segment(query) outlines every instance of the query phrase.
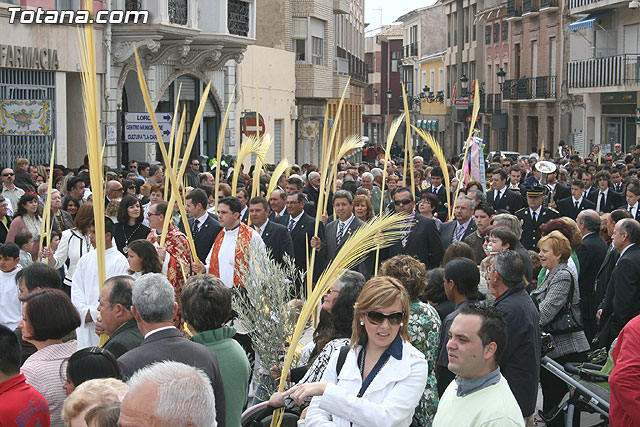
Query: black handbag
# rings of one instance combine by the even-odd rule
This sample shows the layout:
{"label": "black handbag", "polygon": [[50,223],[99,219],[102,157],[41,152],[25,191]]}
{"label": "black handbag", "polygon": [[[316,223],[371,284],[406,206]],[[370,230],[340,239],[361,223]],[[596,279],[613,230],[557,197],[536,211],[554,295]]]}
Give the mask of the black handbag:
{"label": "black handbag", "polygon": [[571,284],[570,289],[566,303],[553,319],[553,320],[543,327],[544,332],[554,335],[561,335],[584,330],[583,329],[583,323],[579,305],[572,303],[574,288],[574,279],[572,274],[571,276]]}

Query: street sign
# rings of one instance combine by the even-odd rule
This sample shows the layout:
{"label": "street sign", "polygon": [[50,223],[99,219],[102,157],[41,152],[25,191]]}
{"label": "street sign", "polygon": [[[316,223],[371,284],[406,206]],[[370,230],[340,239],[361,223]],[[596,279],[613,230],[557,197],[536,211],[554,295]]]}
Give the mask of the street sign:
{"label": "street sign", "polygon": [[259,131],[259,136],[263,136],[266,131],[265,124],[261,116],[258,122],[258,126],[256,123],[256,118],[254,115],[253,117],[249,117],[245,119],[242,128],[242,132],[247,136],[255,136]]}
{"label": "street sign", "polygon": [[[157,139],[153,127],[149,114],[145,113],[126,113],[124,122],[125,132],[124,142],[133,143],[157,143]],[[171,127],[171,121],[172,115],[169,113],[156,113],[156,117],[162,136],[163,142],[169,142]]]}

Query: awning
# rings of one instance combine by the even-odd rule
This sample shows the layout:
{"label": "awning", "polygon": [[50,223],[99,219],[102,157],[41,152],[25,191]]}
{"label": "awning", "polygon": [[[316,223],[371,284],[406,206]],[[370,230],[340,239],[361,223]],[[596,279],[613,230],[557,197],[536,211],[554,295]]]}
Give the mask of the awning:
{"label": "awning", "polygon": [[571,24],[570,25],[570,30],[574,31],[582,29],[591,28],[594,24],[596,19],[602,15],[608,12],[610,10],[606,10],[606,11],[590,14]]}

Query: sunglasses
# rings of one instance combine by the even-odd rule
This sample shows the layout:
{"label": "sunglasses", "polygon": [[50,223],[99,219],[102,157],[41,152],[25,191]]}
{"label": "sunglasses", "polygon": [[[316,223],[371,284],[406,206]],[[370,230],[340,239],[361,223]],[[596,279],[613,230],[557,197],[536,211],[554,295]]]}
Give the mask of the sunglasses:
{"label": "sunglasses", "polygon": [[15,173],[5,173],[7,174],[2,174],[3,177],[14,176],[15,176]]}
{"label": "sunglasses", "polygon": [[408,199],[404,199],[402,200],[394,200],[394,202],[393,202],[395,206],[402,206],[410,204],[414,200]]}
{"label": "sunglasses", "polygon": [[386,318],[390,325],[397,325],[402,322],[404,316],[403,312],[397,312],[389,314],[385,314],[377,311],[371,311],[364,313],[364,314],[372,324],[377,325],[382,324]]}

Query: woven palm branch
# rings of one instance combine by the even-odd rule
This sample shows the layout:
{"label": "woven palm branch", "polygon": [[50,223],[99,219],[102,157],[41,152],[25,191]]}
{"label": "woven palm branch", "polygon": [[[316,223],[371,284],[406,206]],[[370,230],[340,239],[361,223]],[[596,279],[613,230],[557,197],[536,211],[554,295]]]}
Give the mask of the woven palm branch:
{"label": "woven palm branch", "polygon": [[273,172],[270,180],[266,196],[266,199],[269,200],[270,194],[276,187],[280,178],[283,174],[288,175],[291,166],[289,164],[287,159],[282,159],[276,167]]}
{"label": "woven palm branch", "polygon": [[270,137],[269,140],[269,145],[263,143],[263,139],[267,138],[266,134],[265,137],[261,138],[257,136],[250,136],[240,147],[240,149],[236,157],[236,168],[235,166],[232,187],[232,195],[236,197],[237,186],[240,170],[240,166],[246,157],[250,154],[255,154],[263,163],[270,144]]}
{"label": "woven palm branch", "polygon": [[415,176],[413,164],[413,150],[411,136],[411,123],[407,97],[404,84],[404,83],[401,84],[402,90],[404,109],[406,113],[405,118],[406,122],[405,143],[404,163],[403,186],[404,186],[408,170],[410,178],[408,182],[414,199],[416,198],[415,188]]}
{"label": "woven palm branch", "polygon": [[[349,135],[343,142],[340,146],[334,159],[331,170],[327,187],[331,187],[331,185],[334,181],[336,179],[338,163],[339,159],[345,157],[353,151],[363,147],[362,137],[358,135]],[[328,196],[324,201],[324,205],[322,211],[322,213],[326,212],[327,208],[328,200]]]}
{"label": "woven palm branch", "polygon": [[264,156],[265,156],[272,142],[270,134],[265,134],[261,139],[261,144],[265,154],[261,157],[257,157],[256,161],[253,175],[252,192],[251,197],[255,197],[259,195],[260,179],[260,175],[263,165],[265,162]]}
{"label": "woven palm branch", "polygon": [[[297,323],[284,364],[278,390],[283,391],[293,358],[295,349],[307,323],[316,309],[322,297],[340,278],[343,272],[358,264],[367,254],[379,247],[388,247],[401,238],[403,234],[402,228],[406,223],[407,215],[395,214],[383,214],[370,220],[364,225],[356,230],[344,244],[336,256],[320,276],[312,293],[308,296]],[[280,426],[281,410],[273,419],[271,427]]]}
{"label": "woven palm branch", "polygon": [[[438,142],[428,133],[424,132],[424,130],[416,128],[413,124],[411,127],[415,130],[422,139],[427,143],[434,153],[434,155],[438,160],[441,166],[443,173],[444,177],[444,181],[447,197],[447,201],[448,217],[450,217],[452,210],[450,196],[450,183],[448,170],[446,160],[442,148]],[[446,221],[446,218],[443,218],[442,221]]]}
{"label": "woven palm branch", "polygon": [[[217,210],[218,203],[218,196],[220,180],[221,160],[222,153],[222,149],[224,142],[225,133],[228,122],[231,107],[233,103],[231,98],[228,103],[227,107],[219,132],[217,144],[216,157],[216,167],[214,188],[214,205]],[[230,93],[235,93],[235,85],[234,90]]]}

